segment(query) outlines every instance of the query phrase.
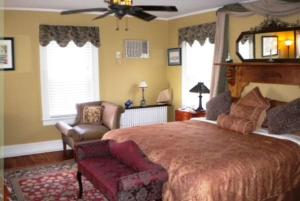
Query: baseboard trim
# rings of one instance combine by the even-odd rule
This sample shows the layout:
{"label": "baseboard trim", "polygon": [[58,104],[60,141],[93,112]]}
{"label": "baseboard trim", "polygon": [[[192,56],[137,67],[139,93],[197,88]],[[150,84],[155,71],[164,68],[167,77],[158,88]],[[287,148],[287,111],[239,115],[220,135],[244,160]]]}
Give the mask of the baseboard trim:
{"label": "baseboard trim", "polygon": [[59,151],[63,150],[62,141],[60,140],[54,140],[50,141],[46,141],[33,143],[23,144],[12,145],[4,146],[3,150],[3,154],[4,158],[14,157],[19,156],[36,154],[43,153],[58,151]]}

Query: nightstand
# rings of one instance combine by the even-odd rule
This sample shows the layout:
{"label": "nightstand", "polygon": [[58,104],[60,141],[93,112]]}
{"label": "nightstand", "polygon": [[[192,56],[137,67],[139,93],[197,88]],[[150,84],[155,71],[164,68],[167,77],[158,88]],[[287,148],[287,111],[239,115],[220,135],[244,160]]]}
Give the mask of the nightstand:
{"label": "nightstand", "polygon": [[175,120],[178,121],[183,121],[188,120],[195,117],[205,117],[206,113],[205,111],[201,112],[189,111],[175,110]]}

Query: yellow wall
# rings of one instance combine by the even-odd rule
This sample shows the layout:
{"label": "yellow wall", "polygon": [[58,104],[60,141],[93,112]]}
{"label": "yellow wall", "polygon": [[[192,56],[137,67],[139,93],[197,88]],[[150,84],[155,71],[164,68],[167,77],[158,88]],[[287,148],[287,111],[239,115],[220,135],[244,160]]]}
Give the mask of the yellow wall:
{"label": "yellow wall", "polygon": [[[0,71],[0,192],[3,196],[3,181],[4,183],[3,176],[3,169],[4,171],[3,164],[3,151],[4,133],[4,111],[4,89],[3,82],[4,84],[3,75],[3,71]],[[0,9],[0,37],[3,37],[4,25],[4,19],[3,10]],[[3,7],[3,0],[0,0],[0,7]]]}
{"label": "yellow wall", "polygon": [[[149,103],[154,103],[159,91],[167,87],[171,88],[173,92],[173,105],[175,109],[181,106],[181,66],[171,67],[167,66],[166,59],[166,49],[171,48],[178,47],[178,29],[183,27],[205,23],[215,22],[216,18],[215,12],[205,13],[173,20],[169,21],[162,21],[144,22],[133,18],[129,18],[129,32],[122,30],[118,32],[115,31],[115,18],[111,17],[96,21],[92,21],[93,15],[83,15],[61,16],[56,13],[25,12],[19,11],[7,11],[5,14],[5,35],[15,37],[16,47],[16,71],[10,72],[5,72],[5,145],[18,144],[59,139],[59,134],[53,126],[42,127],[42,120],[40,85],[40,77],[38,33],[39,24],[72,25],[99,26],[101,35],[100,62],[100,85],[101,99],[115,102],[122,105],[128,98],[133,99],[137,105],[140,99],[140,92],[136,86],[139,81],[144,80],[148,82],[149,87],[146,92],[146,98]],[[123,51],[123,43],[124,39],[145,39],[150,41],[150,53],[151,59],[141,60],[132,60],[122,59],[121,64],[118,64],[115,59],[115,51]],[[229,34],[230,54],[236,62],[240,62],[235,54],[235,42],[241,32],[258,25],[265,18],[261,16],[256,15],[249,17],[230,17]],[[274,86],[271,90],[264,86],[263,93],[278,99],[291,100],[295,97],[300,96],[300,87],[296,86],[289,87],[285,86]],[[295,22],[300,16],[298,15],[282,19],[285,21]],[[280,95],[273,91],[275,89],[279,89],[284,91],[287,95]],[[171,119],[175,118],[172,110],[170,114]],[[252,85],[245,90],[251,90]]]}
{"label": "yellow wall", "polygon": [[[102,100],[108,100],[122,105],[128,99],[133,99],[138,106],[141,94],[136,85],[142,80],[146,80],[149,86],[146,92],[146,100],[150,103],[154,103],[159,92],[168,86],[166,79],[166,52],[168,32],[167,21],[144,22],[133,18],[129,18],[129,32],[123,30],[124,24],[120,24],[122,30],[115,32],[115,17],[110,17],[96,21],[92,21],[93,15],[83,15],[61,16],[57,13],[51,13],[12,11],[5,11],[5,35],[15,38],[16,71],[5,72],[5,145],[28,143],[58,139],[60,137],[54,126],[42,126],[42,119],[40,80],[39,35],[39,24],[95,26],[99,26],[101,38],[100,57],[100,91]],[[115,51],[123,51],[124,39],[145,39],[150,41],[150,59],[122,59],[121,64],[118,64],[115,59]]]}

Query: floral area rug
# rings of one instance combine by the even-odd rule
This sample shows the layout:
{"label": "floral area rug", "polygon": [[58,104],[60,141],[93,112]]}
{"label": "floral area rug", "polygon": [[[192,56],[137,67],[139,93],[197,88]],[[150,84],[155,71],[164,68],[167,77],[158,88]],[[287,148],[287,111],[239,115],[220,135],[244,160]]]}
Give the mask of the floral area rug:
{"label": "floral area rug", "polygon": [[10,198],[14,201],[74,201],[78,200],[87,201],[108,201],[99,191],[94,188],[92,184],[83,177],[83,199],[79,199],[77,198],[79,186],[76,178],[77,168],[76,164],[73,160],[69,160],[61,163],[54,164],[35,167],[27,168],[15,170],[11,170],[5,171],[6,186],[11,189],[11,194]]}

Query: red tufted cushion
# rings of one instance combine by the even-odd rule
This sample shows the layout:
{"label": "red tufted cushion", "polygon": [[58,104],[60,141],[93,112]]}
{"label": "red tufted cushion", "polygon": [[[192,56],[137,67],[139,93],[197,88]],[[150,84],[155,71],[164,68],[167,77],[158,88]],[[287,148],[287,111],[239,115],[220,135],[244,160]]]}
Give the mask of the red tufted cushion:
{"label": "red tufted cushion", "polygon": [[79,171],[85,175],[99,190],[110,198],[110,200],[117,200],[118,186],[118,182],[120,177],[128,176],[135,173],[135,171],[126,165],[115,159],[111,157],[99,157],[93,158],[83,160],[78,163],[78,167]]}
{"label": "red tufted cushion", "polygon": [[[109,200],[114,201],[129,200],[150,201],[158,199],[161,199],[163,183],[168,180],[168,175],[165,169],[163,169],[160,165],[155,164],[148,160],[136,144],[132,141],[128,141],[121,143],[111,140],[107,141],[103,141],[92,143],[79,144],[76,148],[76,153],[78,165],[78,171],[82,173],[85,177],[93,183],[95,187],[101,191]],[[97,154],[102,151],[106,152],[104,154]]]}
{"label": "red tufted cushion", "polygon": [[146,158],[144,154],[138,146],[134,141],[129,140],[129,141],[118,143],[114,141],[110,141],[109,146],[111,154],[119,160],[130,167],[134,168],[137,171],[143,171],[156,167],[156,165],[152,163]]}

